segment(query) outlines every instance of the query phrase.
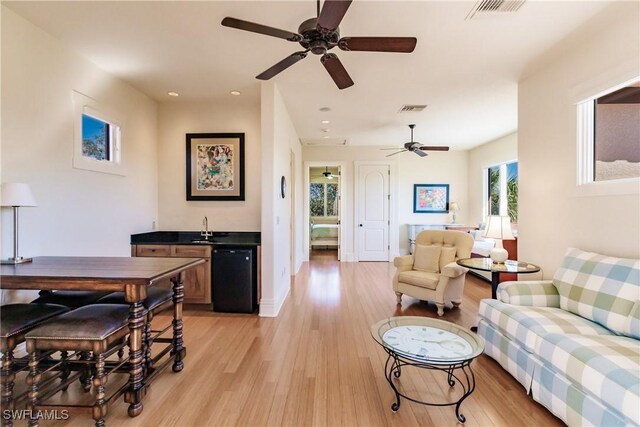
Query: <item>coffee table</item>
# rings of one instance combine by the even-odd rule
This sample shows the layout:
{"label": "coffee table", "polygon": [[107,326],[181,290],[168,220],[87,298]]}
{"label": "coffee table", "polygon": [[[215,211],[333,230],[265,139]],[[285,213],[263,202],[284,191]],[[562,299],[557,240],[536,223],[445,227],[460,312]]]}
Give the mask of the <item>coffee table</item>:
{"label": "coffee table", "polygon": [[518,261],[508,260],[503,263],[495,263],[489,258],[465,258],[457,260],[457,264],[466,268],[486,271],[490,271],[492,279],[491,283],[492,287],[492,299],[497,299],[497,288],[499,284],[500,273],[510,273],[523,274],[532,273],[540,271],[540,267],[531,263]]}
{"label": "coffee table", "polygon": [[[371,326],[370,331],[375,341],[389,354],[385,366],[385,376],[395,395],[396,401],[391,405],[391,409],[395,414],[399,409],[402,397],[413,402],[431,406],[455,406],[456,419],[463,424],[466,419],[460,412],[461,403],[475,390],[475,377],[471,369],[471,362],[484,351],[484,342],[480,337],[451,322],[423,317],[411,316],[387,318]],[[458,400],[451,402],[427,402],[408,396],[400,391],[394,382],[399,380],[404,366],[446,372],[449,388],[459,384],[462,389],[462,395]]]}

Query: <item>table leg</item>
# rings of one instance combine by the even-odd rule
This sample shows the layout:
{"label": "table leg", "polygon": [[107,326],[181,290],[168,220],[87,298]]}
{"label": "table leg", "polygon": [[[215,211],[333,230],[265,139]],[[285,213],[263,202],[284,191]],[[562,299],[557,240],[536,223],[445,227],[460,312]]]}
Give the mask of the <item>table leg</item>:
{"label": "table leg", "polygon": [[497,288],[499,284],[500,280],[500,272],[498,271],[492,271],[491,275],[492,279],[491,286],[492,284],[492,299],[497,299]]}
{"label": "table leg", "polygon": [[174,357],[174,363],[172,368],[174,372],[180,372],[184,367],[184,362],[182,361],[186,355],[186,349],[183,345],[183,329],[182,312],[184,296],[184,282],[186,274],[183,270],[179,276],[171,279],[173,287],[174,317],[172,324],[173,324],[173,349],[171,353]]}
{"label": "table leg", "polygon": [[130,404],[128,410],[129,417],[134,417],[140,414],[143,409],[142,399],[144,394],[143,377],[143,368],[144,356],[142,342],[142,337],[145,320],[145,309],[142,301],[137,301],[130,304],[129,313],[129,325],[130,335],[129,342],[130,384],[125,396],[125,401]]}

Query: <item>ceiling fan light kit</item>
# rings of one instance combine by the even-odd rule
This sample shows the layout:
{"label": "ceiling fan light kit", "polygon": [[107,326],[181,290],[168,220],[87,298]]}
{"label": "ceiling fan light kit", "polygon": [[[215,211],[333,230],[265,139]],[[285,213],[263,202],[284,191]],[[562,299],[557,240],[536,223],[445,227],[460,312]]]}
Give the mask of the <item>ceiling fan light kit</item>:
{"label": "ceiling fan light kit", "polygon": [[301,23],[296,33],[230,17],[225,17],[222,21],[222,25],[229,27],[279,38],[298,43],[306,50],[293,53],[255,77],[261,80],[268,80],[306,57],[309,52],[321,56],[320,60],[338,88],[342,90],[355,84],[336,54],[327,52],[337,46],[342,51],[393,52],[402,53],[412,53],[418,40],[414,37],[348,37],[340,38],[339,26],[350,5],[352,0],[326,0],[320,11],[320,0],[317,0],[318,17],[307,19]]}
{"label": "ceiling fan light kit", "polygon": [[411,123],[409,126],[411,134],[411,141],[404,144],[403,148],[393,148],[381,149],[384,150],[389,150],[394,149],[399,150],[384,157],[390,157],[400,153],[408,151],[412,152],[416,154],[420,157],[426,157],[428,154],[423,151],[448,151],[450,147],[446,146],[425,146],[420,143],[413,140],[413,131],[416,125]]}

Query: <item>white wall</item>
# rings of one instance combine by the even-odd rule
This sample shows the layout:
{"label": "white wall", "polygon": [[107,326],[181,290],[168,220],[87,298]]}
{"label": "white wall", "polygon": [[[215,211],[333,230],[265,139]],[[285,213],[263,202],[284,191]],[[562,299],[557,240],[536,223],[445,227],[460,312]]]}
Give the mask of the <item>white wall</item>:
{"label": "white wall", "polygon": [[483,187],[483,183],[485,178],[484,173],[486,168],[507,162],[517,160],[518,152],[518,138],[517,133],[512,133],[469,150],[468,185],[468,225],[475,226],[486,221],[483,212],[483,206],[486,195]]}
{"label": "white wall", "polygon": [[[159,216],[158,229],[165,230],[201,230],[203,217],[208,216],[209,230],[220,231],[260,231],[261,181],[261,152],[260,107],[258,100],[246,99],[229,95],[229,99],[221,100],[217,102],[165,102],[159,106],[158,123],[159,132],[158,167]],[[186,133],[245,133],[245,201],[186,201]]]}
{"label": "white wall", "polygon": [[[299,268],[302,258],[302,183],[301,148],[298,136],[282,98],[274,82],[264,82],[261,88],[262,159],[262,181],[261,185],[262,197],[262,296],[260,304],[260,316],[276,316],[290,291],[291,275],[295,274],[291,269],[291,257],[293,252],[295,270]],[[284,199],[280,197],[280,180],[283,175],[290,186],[295,179],[295,196],[289,191]],[[292,176],[290,162],[292,150],[295,157],[294,176]],[[291,234],[292,220],[296,238],[293,249],[291,245]],[[290,203],[295,203],[295,218],[291,218]]]}
{"label": "white wall", "polygon": [[334,161],[346,162],[342,173],[342,184],[343,210],[341,232],[345,234],[344,239],[345,243],[342,249],[343,260],[353,260],[355,248],[354,217],[355,161],[382,161],[392,159],[396,177],[392,177],[391,196],[396,198],[396,215],[398,226],[397,234],[398,238],[397,242],[391,242],[391,250],[401,254],[408,253],[408,224],[445,224],[451,222],[451,214],[413,214],[413,184],[450,184],[450,202],[457,201],[461,209],[457,214],[457,222],[465,224],[467,220],[467,197],[468,155],[466,151],[430,152],[428,157],[421,158],[412,153],[402,153],[390,158],[385,157],[388,151],[382,151],[375,147],[337,147],[303,146],[303,160],[311,162]]}
{"label": "white wall", "polygon": [[617,184],[595,185],[603,191],[584,192],[576,189],[576,103],[589,96],[640,75],[640,30],[638,22],[640,2],[616,2],[550,52],[519,85],[519,134],[519,258],[543,266],[545,277],[551,277],[557,268],[567,247],[576,247],[609,255],[636,258],[640,257],[640,209],[637,180],[628,194],[615,194]]}
{"label": "white wall", "polygon": [[[157,214],[157,107],[155,102],[123,82],[112,77],[47,34],[6,8],[2,6],[1,53],[2,57],[1,108],[1,182],[24,182],[30,185],[38,203],[37,207],[20,209],[20,255],[77,255],[130,256],[129,234],[149,229]],[[122,147],[127,176],[120,176],[72,168],[74,125],[72,90],[76,90],[97,100],[125,118],[122,128]],[[2,208],[2,258],[12,256],[11,208]]]}

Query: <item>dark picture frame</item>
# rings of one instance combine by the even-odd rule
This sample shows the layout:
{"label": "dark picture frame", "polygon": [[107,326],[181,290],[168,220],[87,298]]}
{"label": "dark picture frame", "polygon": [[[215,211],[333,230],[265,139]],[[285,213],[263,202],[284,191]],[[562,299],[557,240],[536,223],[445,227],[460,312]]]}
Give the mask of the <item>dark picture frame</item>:
{"label": "dark picture frame", "polygon": [[245,160],[244,156],[245,140],[245,133],[187,133],[186,138],[186,200],[217,201],[245,201],[244,189],[245,185]]}
{"label": "dark picture frame", "polygon": [[413,199],[413,213],[449,213],[449,184],[414,184]]}

